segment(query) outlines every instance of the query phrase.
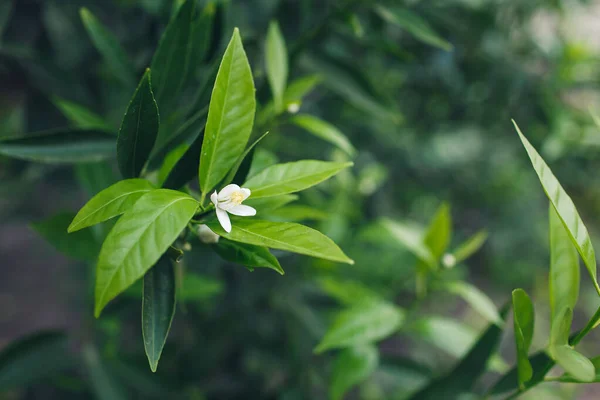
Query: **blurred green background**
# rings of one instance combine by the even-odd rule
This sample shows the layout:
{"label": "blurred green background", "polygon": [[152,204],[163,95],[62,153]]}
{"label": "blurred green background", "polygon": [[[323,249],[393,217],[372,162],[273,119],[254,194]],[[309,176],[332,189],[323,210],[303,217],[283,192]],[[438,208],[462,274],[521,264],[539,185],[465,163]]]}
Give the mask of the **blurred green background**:
{"label": "blurred green background", "polygon": [[[302,195],[301,202],[323,211],[308,222],[335,240],[357,263],[351,267],[280,253],[285,277],[263,269],[254,272],[223,262],[196,242],[181,264],[187,273],[180,289],[178,312],[157,373],[149,373],[140,334],[139,287],[117,300],[99,320],[92,318],[91,295],[94,267],[81,261],[89,250],[69,243],[66,234],[32,229],[32,225],[61,212],[74,212],[91,196],[118,179],[113,163],[71,166],[37,164],[0,157],[0,349],[31,333],[52,330],[68,334],[68,352],[49,345],[46,363],[18,366],[9,378],[17,382],[1,399],[159,398],[212,399],[326,399],[332,355],[314,355],[312,349],[325,332],[329,315],[340,306],[324,290],[323,278],[357,281],[404,306],[414,297],[414,257],[372,225],[381,216],[425,226],[443,201],[450,204],[454,230],[453,247],[483,228],[490,234],[482,250],[446,274],[474,283],[500,306],[510,299],[511,289],[523,287],[533,296],[537,313],[534,349],[544,348],[549,330],[547,280],[548,261],[547,201],[510,121],[514,118],[573,198],[596,244],[600,225],[600,129],[592,117],[600,112],[600,2],[589,0],[381,0],[234,0],[197,3],[212,16],[211,39],[181,96],[185,104],[208,81],[235,26],[239,27],[254,74],[259,104],[270,102],[263,57],[268,21],[278,20],[290,54],[290,80],[316,75],[320,82],[300,103],[300,112],[314,115],[339,128],[357,149],[353,169]],[[0,0],[0,138],[73,125],[66,103],[80,103],[100,116],[116,132],[132,92],[102,60],[80,21],[79,9],[86,6],[120,41],[138,77],[148,64],[178,1],[167,0]],[[358,399],[406,398],[427,377],[448,369],[458,356],[447,349],[472,340],[487,322],[456,297],[435,293],[428,297],[419,313],[441,315],[460,323],[460,332],[443,329],[437,332],[447,351],[422,341],[422,332],[405,332],[380,344],[382,361],[375,374],[347,396]],[[256,153],[253,167],[302,158],[344,160],[349,156],[304,131],[283,116]],[[528,398],[597,399],[599,385],[545,384]],[[600,303],[584,274],[575,327],[584,324]],[[377,5],[409,11],[403,23],[391,22]],[[514,365],[513,339],[505,338],[501,349],[506,364]],[[600,354],[599,334],[594,332],[582,347],[592,355]],[[43,236],[52,236],[53,247]]]}

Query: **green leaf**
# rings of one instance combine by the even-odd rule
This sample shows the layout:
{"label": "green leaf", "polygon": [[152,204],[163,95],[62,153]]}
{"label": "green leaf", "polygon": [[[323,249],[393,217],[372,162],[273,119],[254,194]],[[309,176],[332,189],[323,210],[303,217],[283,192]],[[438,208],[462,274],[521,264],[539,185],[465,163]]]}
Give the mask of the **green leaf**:
{"label": "green leaf", "polygon": [[153,57],[150,69],[152,70],[152,88],[155,94],[156,100],[160,107],[161,111],[164,115],[168,116],[171,105],[176,95],[179,94],[185,81],[188,71],[190,59],[189,49],[192,29],[192,17],[194,9],[195,1],[190,0],[186,0],[169,23],[160,39],[157,49]]}
{"label": "green leaf", "polygon": [[[581,381],[576,378],[571,374],[567,373],[564,373],[559,379],[560,382],[571,383],[589,383],[585,381]],[[600,357],[596,357],[590,360],[593,365],[595,369],[595,377],[593,381],[594,382],[600,382]]]}
{"label": "green leaf", "polygon": [[286,86],[288,74],[288,56],[284,38],[280,30],[279,25],[276,21],[271,21],[269,25],[266,41],[265,52],[265,66],[269,83],[273,96],[276,112],[279,113],[283,111],[284,103],[284,94]]}
{"label": "green leaf", "polygon": [[75,103],[56,97],[58,98],[54,98],[53,102],[65,117],[78,128],[85,129],[99,129],[101,130],[110,131],[111,129],[107,122],[101,117],[80,104]]}
{"label": "green leaf", "polygon": [[209,193],[227,174],[238,158],[242,154],[251,134],[256,105],[254,84],[250,67],[243,46],[238,29],[236,28],[223,57],[216,79],[211,98],[199,169],[199,180],[203,195]]}
{"label": "green leaf", "polygon": [[[491,324],[470,350],[449,373],[442,377],[433,381],[422,390],[413,395],[410,399],[417,400],[426,400],[453,399],[464,393],[472,393],[473,387],[479,378],[486,370],[486,366],[492,356],[496,351],[502,335],[502,329],[496,324]],[[501,312],[501,316],[504,321],[507,311],[507,306]]]}
{"label": "green leaf", "polygon": [[352,145],[346,136],[334,126],[316,117],[306,114],[299,114],[290,119],[291,122],[320,138],[328,142],[333,144],[351,156],[352,156],[356,153],[356,149]]}
{"label": "green leaf", "polygon": [[261,267],[273,269],[283,276],[284,272],[279,262],[276,257],[272,255],[266,247],[264,247],[231,241],[222,238],[214,247],[215,251],[224,259],[231,262],[243,265],[250,268],[251,270],[256,267]]}
{"label": "green leaf", "polygon": [[472,236],[460,245],[452,254],[454,257],[455,263],[459,263],[465,260],[478,251],[483,245],[486,241],[488,237],[488,232],[484,230],[478,232]]}
{"label": "green leaf", "polygon": [[597,292],[600,294],[600,287],[597,281],[595,252],[588,232],[571,199],[562,187],[548,166],[522,133],[514,120],[512,121],[526,150],[546,194],[566,229],[571,240],[584,261]]}
{"label": "green leaf", "polygon": [[114,76],[120,80],[126,85],[134,85],[136,73],[126,52],[121,46],[115,36],[105,28],[87,8],[81,8],[80,13],[81,19],[85,28],[93,43],[111,70]]}
{"label": "green leaf", "polygon": [[142,331],[145,350],[152,372],[156,372],[159,360],[169,332],[175,311],[176,301],[175,278],[175,274],[171,259],[167,255],[163,255],[159,260],[145,275],[143,281],[142,312]]}
{"label": "green leaf", "polygon": [[270,211],[276,210],[298,199],[297,195],[289,194],[291,195],[285,195],[273,197],[254,199],[252,196],[243,203],[250,206],[257,210],[257,215],[261,216],[265,216],[271,215]]}
{"label": "green leaf", "polygon": [[477,288],[465,282],[452,282],[445,285],[446,290],[460,297],[464,300],[489,322],[495,323],[502,327],[502,319],[496,307],[491,299],[484,293]]}
{"label": "green leaf", "polygon": [[120,215],[130,209],[140,197],[154,189],[153,185],[144,179],[128,179],[116,183],[97,194],[85,204],[77,214],[68,227],[68,232],[74,232],[79,230],[105,221]]}
{"label": "green leaf", "polygon": [[405,315],[404,311],[392,304],[379,301],[358,304],[351,308],[341,311],[336,317],[321,341],[315,349],[315,353],[321,353],[329,349],[350,347],[372,343],[382,340],[398,330],[403,323]]}
{"label": "green leaf", "polygon": [[165,189],[159,189],[150,192],[141,197],[117,222],[106,238],[101,249],[97,267],[95,295],[96,299],[95,314],[97,318],[107,303],[145,274],[148,269],[158,261],[160,257],[169,247],[183,230],[198,208],[197,201],[184,193]]}
{"label": "green leaf", "polygon": [[159,119],[158,108],[152,91],[151,84],[150,71],[148,68],[142,78],[129,104],[126,112],[123,118],[117,141],[117,159],[119,168],[124,178],[134,178],[139,176],[145,164],[149,157],[158,133],[159,125]]}
{"label": "green leaf", "polygon": [[32,228],[61,253],[78,260],[92,262],[96,260],[100,247],[91,231],[79,232],[71,235],[67,233],[67,227],[75,214],[68,212],[57,214],[46,220],[32,224]]}
{"label": "green leaf", "polygon": [[333,176],[342,170],[353,165],[353,162],[330,162],[311,160],[305,160],[281,164],[277,164],[267,168],[249,179],[243,186],[250,189],[252,198],[257,198],[275,196],[301,191],[317,184]]}
{"label": "green leaf", "polygon": [[[529,362],[532,367],[533,373],[531,380],[525,383],[525,388],[531,387],[543,381],[545,376],[554,365],[554,362],[545,352],[541,351],[529,357]],[[494,386],[489,390],[489,394],[500,394],[519,389],[518,374],[518,366],[515,366],[494,384]]]}
{"label": "green leaf", "polygon": [[577,251],[572,242],[565,227],[558,216],[554,207],[550,206],[549,211],[550,251],[551,255],[550,259],[549,290],[551,314],[551,323],[553,325],[558,313],[566,307],[573,310],[577,302],[579,291],[580,280],[579,259]]}
{"label": "green leaf", "polygon": [[594,365],[588,358],[576,351],[568,345],[561,345],[557,346],[553,346],[550,350],[557,363],[569,374],[575,379],[582,382],[593,382],[596,376],[596,373]]}
{"label": "green leaf", "polygon": [[424,244],[428,247],[431,253],[436,260],[439,260],[446,250],[451,240],[452,232],[452,221],[449,207],[447,203],[442,203],[436,212],[429,224],[423,240]]}
{"label": "green leaf", "polygon": [[0,155],[37,162],[61,164],[62,163],[76,163],[100,161],[115,156],[115,137],[100,130],[59,129],[45,132],[37,133],[21,137],[0,139]]}
{"label": "green leaf", "polygon": [[218,235],[230,240],[249,244],[282,250],[338,262],[353,264],[353,260],[347,257],[333,241],[321,233],[311,228],[295,223],[262,221],[253,219],[234,219],[232,223],[232,232],[226,233],[217,221],[206,224]]}
{"label": "green leaf", "polygon": [[354,386],[360,384],[370,376],[377,368],[379,361],[379,353],[376,347],[372,345],[364,345],[353,347],[345,350],[339,353],[333,363],[331,381],[329,391],[329,400],[339,400],[343,399],[344,394]]}
{"label": "green leaf", "polygon": [[557,314],[554,322],[551,327],[549,344],[552,348],[552,346],[569,345],[569,337],[571,326],[573,314],[571,309],[567,307],[563,307],[563,309]]}
{"label": "green leaf", "polygon": [[55,331],[43,331],[19,339],[5,347],[0,353],[0,393],[20,387],[26,387],[52,375],[56,374],[72,365],[74,360],[69,356],[67,336],[63,333]]}
{"label": "green leaf", "polygon": [[525,383],[531,379],[533,375],[533,370],[528,358],[528,353],[533,336],[534,326],[534,308],[530,298],[523,289],[517,289],[512,292],[512,300],[514,319],[514,327],[517,357],[517,362],[519,386],[523,388]]}
{"label": "green leaf", "polygon": [[160,186],[162,186],[167,178],[174,168],[189,149],[191,146],[183,142],[180,146],[174,149],[165,156],[164,160],[157,173],[156,183]]}
{"label": "green leaf", "polygon": [[320,288],[330,296],[334,298],[341,303],[347,305],[351,305],[370,301],[381,300],[380,296],[370,289],[357,281],[344,281],[331,277],[322,277],[317,279],[317,282]]}
{"label": "green leaf", "polygon": [[414,13],[404,8],[395,8],[391,9],[378,4],[375,8],[378,15],[383,19],[404,29],[421,41],[446,51],[452,50],[453,46],[448,42],[442,38],[428,25],[426,21]]}
{"label": "green leaf", "polygon": [[303,205],[288,205],[272,211],[268,214],[270,219],[277,220],[297,221],[312,220],[325,220],[330,217],[328,213],[322,210]]}
{"label": "green leaf", "polygon": [[437,261],[428,247],[424,244],[421,232],[406,224],[383,218],[376,223],[376,226],[400,244],[405,247],[419,259],[423,261],[433,268],[437,265]]}
{"label": "green leaf", "polygon": [[252,152],[257,144],[261,142],[269,133],[269,131],[267,131],[253,142],[238,158],[236,162],[229,172],[224,181],[226,183],[234,182],[241,167],[244,162],[248,158],[246,157],[252,158],[253,153]]}

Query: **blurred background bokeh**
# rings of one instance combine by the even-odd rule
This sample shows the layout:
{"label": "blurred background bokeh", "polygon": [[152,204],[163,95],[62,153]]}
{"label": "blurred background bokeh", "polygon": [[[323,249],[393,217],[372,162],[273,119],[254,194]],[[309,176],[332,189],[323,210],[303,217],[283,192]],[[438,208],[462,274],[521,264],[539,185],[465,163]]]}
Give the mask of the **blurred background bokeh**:
{"label": "blurred background bokeh", "polygon": [[[357,263],[351,267],[280,253],[285,277],[268,270],[249,271],[222,261],[195,242],[183,261],[186,274],[180,291],[178,312],[157,374],[149,373],[140,334],[140,287],[119,298],[98,321],[92,316],[93,263],[85,263],[97,243],[89,238],[89,248],[73,247],[65,232],[52,232],[39,223],[60,213],[74,213],[93,195],[118,179],[114,164],[45,165],[0,156],[0,349],[29,334],[48,330],[67,332],[69,352],[48,352],[47,374],[1,395],[9,399],[160,398],[211,399],[325,399],[331,358],[311,351],[326,330],[328,315],[338,307],[324,288],[323,278],[355,280],[405,306],[415,296],[414,256],[372,225],[381,217],[426,226],[442,202],[449,204],[453,221],[453,247],[480,230],[488,231],[488,240],[478,253],[446,273],[479,286],[499,307],[508,301],[513,288],[522,287],[531,294],[536,306],[536,332],[533,349],[543,349],[549,331],[547,275],[549,259],[547,201],[510,121],[514,118],[573,198],[596,244],[600,240],[600,129],[593,116],[600,113],[600,2],[589,0],[234,0],[230,1],[198,1],[198,8],[212,11],[212,38],[181,95],[186,100],[207,82],[235,25],[240,29],[256,81],[258,103],[269,103],[263,56],[265,35],[270,20],[278,20],[290,53],[290,80],[318,75],[316,87],[300,101],[300,113],[314,115],[340,129],[357,150],[353,169],[302,195],[301,202],[321,211],[307,222],[333,238]],[[79,104],[101,116],[105,124],[116,132],[132,91],[102,59],[81,23],[80,9],[85,6],[119,39],[138,77],[148,64],[177,2],[172,0],[0,0],[0,138],[74,125],[68,105]],[[458,355],[447,348],[471,342],[487,323],[458,298],[439,293],[422,304],[422,315],[441,315],[456,322],[439,331],[442,349],[418,340],[425,334],[416,330],[398,335],[379,345],[384,359],[378,371],[347,397],[359,399],[405,398],[432,371],[448,370]],[[255,156],[253,167],[300,158],[343,160],[350,156],[311,135],[292,122],[290,114],[279,119]],[[547,384],[522,398],[553,399],[598,399],[600,385]],[[584,273],[574,326],[583,325],[600,303]],[[404,25],[391,22],[376,4],[410,11]],[[500,370],[515,363],[512,340],[509,335],[503,340]],[[592,332],[581,348],[590,356],[600,355],[600,334]],[[56,366],[72,358],[84,360],[85,369]],[[419,362],[412,371],[402,360]]]}

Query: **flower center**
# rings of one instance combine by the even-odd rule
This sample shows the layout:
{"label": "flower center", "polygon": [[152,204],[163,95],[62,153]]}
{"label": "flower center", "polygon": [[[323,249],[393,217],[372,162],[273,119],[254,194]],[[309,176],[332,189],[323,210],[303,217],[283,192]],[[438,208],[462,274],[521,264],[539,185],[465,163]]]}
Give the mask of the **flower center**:
{"label": "flower center", "polygon": [[237,191],[237,192],[232,193],[230,197],[230,201],[235,204],[238,205],[242,203],[244,199],[244,195],[241,191]]}

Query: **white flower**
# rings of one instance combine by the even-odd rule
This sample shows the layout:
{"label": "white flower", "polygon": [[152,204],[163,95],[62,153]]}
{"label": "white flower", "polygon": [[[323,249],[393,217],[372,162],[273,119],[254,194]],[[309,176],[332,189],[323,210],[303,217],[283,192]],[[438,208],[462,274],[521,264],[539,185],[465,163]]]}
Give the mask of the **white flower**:
{"label": "white flower", "polygon": [[200,239],[203,243],[208,244],[213,244],[218,242],[219,240],[219,236],[210,229],[207,225],[203,224],[197,227],[197,232]]}
{"label": "white flower", "polygon": [[237,185],[233,184],[229,184],[218,193],[215,191],[210,198],[216,209],[216,215],[221,225],[226,232],[231,232],[231,222],[228,213],[239,216],[252,216],[256,215],[256,210],[249,206],[240,204],[252,194],[248,188],[241,188]]}
{"label": "white flower", "polygon": [[443,257],[442,260],[442,264],[447,268],[453,268],[456,264],[456,259],[454,255],[446,253]]}

